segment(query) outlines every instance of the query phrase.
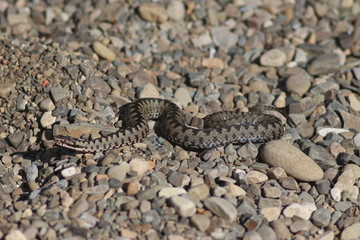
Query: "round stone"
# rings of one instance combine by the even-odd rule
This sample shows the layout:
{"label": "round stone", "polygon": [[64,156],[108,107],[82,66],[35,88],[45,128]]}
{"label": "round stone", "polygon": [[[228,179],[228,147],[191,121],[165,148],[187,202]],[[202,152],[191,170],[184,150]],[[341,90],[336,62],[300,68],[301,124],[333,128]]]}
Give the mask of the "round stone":
{"label": "round stone", "polygon": [[295,147],[281,140],[277,140],[266,143],[264,147],[261,150],[260,155],[262,160],[272,166],[277,167],[281,167],[289,175],[299,180],[304,181],[314,181],[322,179],[324,175],[323,170],[311,159],[301,151]]}
{"label": "round stone", "polygon": [[265,53],[260,57],[260,61],[261,65],[271,67],[279,67],[284,65],[286,61],[287,58],[285,53],[282,51],[278,49],[273,49]]}
{"label": "round stone", "polygon": [[309,89],[311,85],[311,79],[307,75],[301,74],[297,74],[299,75],[293,75],[288,78],[286,82],[286,88],[289,93],[294,92],[300,95],[301,96],[305,94]]}

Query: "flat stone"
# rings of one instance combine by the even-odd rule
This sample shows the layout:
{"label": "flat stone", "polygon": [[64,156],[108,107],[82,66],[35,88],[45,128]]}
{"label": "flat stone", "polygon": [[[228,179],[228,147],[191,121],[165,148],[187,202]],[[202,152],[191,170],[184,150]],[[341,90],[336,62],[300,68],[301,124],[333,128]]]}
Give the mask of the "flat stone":
{"label": "flat stone", "polygon": [[50,98],[47,98],[45,99],[41,102],[39,106],[42,111],[51,111],[55,109],[55,105],[54,104]]}
{"label": "flat stone", "polygon": [[54,102],[56,103],[62,100],[68,99],[70,96],[69,90],[64,88],[56,87],[52,88],[50,89],[51,96]]}
{"label": "flat stone", "polygon": [[260,234],[253,230],[252,230],[245,232],[245,233],[243,237],[243,240],[262,240],[262,238]]}
{"label": "flat stone", "polygon": [[330,231],[327,231],[322,234],[318,237],[318,240],[333,240],[335,239],[335,235],[334,232],[329,230]]}
{"label": "flat stone", "polygon": [[338,110],[339,114],[340,113],[343,123],[343,128],[348,129],[354,129],[358,131],[360,131],[360,117],[354,115],[349,113],[342,110]]}
{"label": "flat stone", "polygon": [[62,170],[61,171],[61,175],[64,177],[69,177],[73,176],[77,174],[77,171],[75,167],[68,167],[70,168],[66,168]]}
{"label": "flat stone", "polygon": [[291,233],[283,221],[277,220],[272,222],[271,221],[271,225],[276,233],[278,239],[290,239],[292,235]]}
{"label": "flat stone", "polygon": [[269,222],[277,220],[279,217],[281,212],[281,208],[277,207],[266,207],[268,208],[264,208],[260,209],[260,213],[264,215],[264,216]]}
{"label": "flat stone", "polygon": [[340,58],[338,54],[334,53],[326,53],[317,57],[308,65],[307,70],[311,75],[317,75],[328,74],[334,72],[338,70],[340,66]]}
{"label": "flat stone", "polygon": [[[134,195],[138,193],[141,187],[141,185],[138,181],[134,180],[134,181],[129,182],[127,189],[127,191],[126,191],[128,195]],[[110,181],[109,182],[110,184]],[[120,184],[120,181],[119,182]]]}
{"label": "flat stone", "polygon": [[174,96],[174,98],[180,102],[183,107],[187,106],[188,104],[192,102],[192,99],[190,95],[188,90],[185,88],[179,88],[175,91]]}
{"label": "flat stone", "polygon": [[94,51],[102,58],[103,58],[110,61],[114,61],[116,57],[115,53],[109,48],[102,43],[97,41],[96,40],[93,44]]}
{"label": "flat stone", "polygon": [[270,198],[279,198],[281,195],[281,191],[278,187],[270,186],[264,186],[263,189],[265,197]]}
{"label": "flat stone", "polygon": [[88,78],[87,78],[84,83],[86,87],[87,87],[95,91],[99,91],[103,93],[106,97],[111,91],[111,89],[107,82],[101,78],[97,76],[92,76]]}
{"label": "flat stone", "polygon": [[184,197],[178,196],[174,196],[170,198],[170,200],[171,204],[179,214],[183,217],[189,217],[193,216],[196,212],[196,210],[195,203],[192,201]]}
{"label": "flat stone", "polygon": [[202,66],[208,68],[212,69],[213,68],[218,68],[222,69],[224,68],[224,64],[222,60],[218,58],[204,58],[202,61]]}
{"label": "flat stone", "polygon": [[287,59],[286,54],[282,51],[278,49],[272,49],[263,54],[260,58],[260,64],[264,66],[273,67],[279,67],[284,65]]}
{"label": "flat stone", "polygon": [[186,190],[184,188],[180,187],[165,187],[159,191],[158,196],[161,197],[169,198],[173,196],[184,194],[186,194]]}
{"label": "flat stone", "polygon": [[228,188],[228,194],[234,197],[244,196],[246,195],[246,191],[242,188],[241,187],[234,184],[230,184],[225,187]]}
{"label": "flat stone", "polygon": [[285,178],[281,178],[280,177],[279,182],[283,188],[293,190],[299,190],[298,184],[294,178],[290,177],[283,177]]}
{"label": "flat stone", "polygon": [[32,164],[27,167],[26,168],[26,178],[28,182],[30,182],[35,181],[38,176],[38,169],[36,165]]}
{"label": "flat stone", "polygon": [[207,198],[210,194],[210,192],[209,187],[205,184],[199,184],[189,189],[188,194],[194,198],[199,200],[203,200]]}
{"label": "flat stone", "polygon": [[327,169],[331,167],[336,166],[336,161],[335,159],[326,149],[319,145],[315,145],[314,143],[308,150],[308,156],[312,159],[323,169]]}
{"label": "flat stone", "polygon": [[27,239],[23,232],[19,230],[13,230],[11,231],[10,232],[10,233],[6,235],[5,240],[27,240]]}
{"label": "flat stone", "polygon": [[228,201],[225,199],[217,197],[210,197],[204,201],[204,204],[208,209],[219,217],[231,222],[235,221],[237,217],[237,211],[235,207]]}
{"label": "flat stone", "polygon": [[315,204],[309,203],[300,204],[296,203],[292,203],[284,209],[283,213],[285,217],[290,217],[297,216],[302,218],[306,220],[309,220],[312,213],[317,209]]}
{"label": "flat stone", "polygon": [[313,212],[313,213],[311,217],[312,222],[316,225],[320,227],[323,227],[328,226],[329,223],[331,219],[331,213],[328,209],[322,208],[320,208]]}
{"label": "flat stone", "polygon": [[141,98],[159,98],[160,96],[159,92],[155,86],[153,84],[149,83],[147,84],[145,84],[141,89],[138,95],[140,99]]}
{"label": "flat stone", "polygon": [[129,173],[130,168],[128,164],[129,163],[123,162],[122,161],[119,165],[113,166],[108,170],[107,174],[109,177],[110,178],[114,178],[120,180],[118,181],[123,181],[125,178],[128,171]]}
{"label": "flat stone", "polygon": [[213,41],[216,46],[220,46],[225,48],[228,49],[236,45],[238,37],[237,35],[231,32],[224,26],[219,26],[217,27],[213,27],[211,30]]}
{"label": "flat stone", "polygon": [[247,180],[251,183],[255,183],[255,184],[264,182],[268,180],[268,179],[267,175],[261,172],[253,170],[253,171],[248,172],[246,176]]}
{"label": "flat stone", "polygon": [[302,219],[297,219],[299,220],[295,220],[290,226],[290,230],[294,233],[300,232],[301,231],[305,231],[303,232],[309,231],[312,226],[312,223],[310,221]]}
{"label": "flat stone", "polygon": [[211,222],[209,218],[209,217],[206,216],[201,214],[195,214],[195,215],[191,217],[191,223],[200,231],[206,231],[209,227]]}
{"label": "flat stone", "polygon": [[175,1],[171,1],[168,5],[166,10],[169,17],[171,19],[175,21],[179,21],[184,19],[185,13],[185,7],[183,3],[183,2],[176,0]]}
{"label": "flat stone", "polygon": [[358,222],[347,227],[342,231],[340,239],[343,240],[345,240],[356,239],[360,237],[360,223]]}
{"label": "flat stone", "polygon": [[46,112],[44,112],[40,120],[40,123],[43,128],[46,128],[52,126],[56,121],[56,117],[52,116],[52,112],[50,111]]}
{"label": "flat stone", "polygon": [[153,3],[144,3],[140,5],[139,10],[140,16],[147,21],[151,22],[162,23],[167,21],[168,17],[167,13],[163,6]]}
{"label": "flat stone", "polygon": [[261,150],[260,155],[262,160],[267,163],[273,166],[277,167],[281,167],[286,173],[299,180],[304,181],[315,181],[323,178],[324,173],[320,167],[301,151],[295,147],[281,140],[277,140],[266,143],[264,147]]}
{"label": "flat stone", "polygon": [[85,198],[79,198],[71,207],[70,211],[69,212],[69,216],[76,217],[80,215],[80,214],[84,212],[89,208],[89,204]]}
{"label": "flat stone", "polygon": [[9,136],[8,138],[10,142],[13,146],[17,148],[25,139],[25,133],[22,131],[18,131],[14,133]]}
{"label": "flat stone", "polygon": [[149,170],[151,166],[150,166],[148,161],[139,157],[134,157],[129,163],[130,170],[137,172],[138,176],[140,176],[144,174],[145,172]]}
{"label": "flat stone", "polygon": [[10,94],[15,85],[14,83],[0,83],[0,98],[4,98],[3,99],[7,98]]}
{"label": "flat stone", "polygon": [[299,74],[297,75],[293,75],[289,77],[286,81],[286,88],[289,93],[294,92],[300,95],[301,96],[305,94],[309,89],[311,85],[311,78],[308,76],[304,74]]}

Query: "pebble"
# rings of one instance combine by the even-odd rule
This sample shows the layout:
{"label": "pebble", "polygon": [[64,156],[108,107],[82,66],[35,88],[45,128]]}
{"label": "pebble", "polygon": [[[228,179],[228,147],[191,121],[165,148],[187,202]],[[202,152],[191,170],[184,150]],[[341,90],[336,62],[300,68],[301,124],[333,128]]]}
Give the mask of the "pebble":
{"label": "pebble", "polygon": [[291,145],[285,142],[280,140],[276,140],[265,144],[260,153],[261,159],[272,166],[281,167],[286,173],[299,180],[304,181],[315,181],[323,178],[324,174],[321,168],[307,156],[302,152],[298,149]]}
{"label": "pebble", "polygon": [[202,66],[208,68],[212,69],[214,68],[218,68],[222,69],[224,68],[224,64],[222,60],[218,58],[204,58],[202,61]]}
{"label": "pebble", "polygon": [[167,187],[160,190],[158,195],[159,197],[170,198],[173,196],[179,195],[186,194],[186,190],[184,188],[178,187]]}
{"label": "pebble", "polygon": [[178,196],[172,196],[170,199],[171,204],[179,214],[183,217],[190,217],[194,215],[196,211],[196,208],[194,202],[184,197]]}
{"label": "pebble", "polygon": [[340,114],[343,121],[343,128],[348,129],[354,129],[358,131],[360,131],[360,117],[354,115],[349,113],[342,110],[338,110],[338,111]]}
{"label": "pebble", "polygon": [[258,171],[252,171],[248,172],[246,176],[247,180],[251,183],[262,183],[268,180],[268,179],[267,175]]}
{"label": "pebble", "polygon": [[218,46],[225,47],[223,48],[228,49],[234,46],[235,46],[236,43],[238,39],[237,35],[236,35],[228,30],[226,27],[222,26],[217,26],[219,27],[213,27],[211,30],[212,38],[215,45]]}
{"label": "pebble", "polygon": [[129,167],[131,171],[135,171],[138,175],[138,176],[142,176],[145,172],[149,170],[150,168],[149,162],[139,157],[134,157],[129,163]]}
{"label": "pebble", "polygon": [[139,12],[142,18],[150,22],[163,23],[167,21],[168,17],[167,13],[163,6],[153,3],[142,3],[139,8]]}
{"label": "pebble", "polygon": [[27,239],[23,232],[19,230],[15,230],[11,231],[7,236],[6,234],[5,240],[25,240]]}
{"label": "pebble", "polygon": [[77,175],[77,171],[75,167],[68,167],[70,168],[66,168],[61,171],[61,175],[66,178],[67,177],[71,177],[75,175],[76,173]]}
{"label": "pebble", "polygon": [[70,96],[70,94],[68,90],[64,88],[55,87],[50,90],[51,96],[54,102],[56,103],[61,101],[64,100],[68,99]]}
{"label": "pebble", "polygon": [[262,240],[262,238],[260,234],[255,231],[247,231],[244,235],[243,240]]}
{"label": "pebble", "polygon": [[168,14],[169,18],[175,21],[180,21],[184,19],[185,15],[185,8],[183,2],[175,0],[176,1],[171,1],[167,7],[166,12],[167,10],[167,16]]}
{"label": "pebble", "polygon": [[110,61],[114,61],[116,58],[116,56],[114,52],[109,48],[102,43],[97,41],[96,40],[93,44],[94,51],[101,57],[105,59]]}
{"label": "pebble", "polygon": [[10,94],[12,89],[13,89],[14,85],[13,83],[0,83],[0,98],[4,98],[3,99],[7,98]]}
{"label": "pebble", "polygon": [[342,231],[341,236],[341,240],[346,240],[355,239],[360,237],[360,223],[358,222],[356,223],[351,225],[347,227]]}
{"label": "pebble", "polygon": [[192,99],[190,95],[188,90],[184,88],[179,88],[175,91],[174,96],[174,98],[180,102],[183,107],[188,106],[192,101]]}
{"label": "pebble", "polygon": [[24,140],[25,137],[25,133],[23,132],[14,132],[16,133],[11,134],[8,139],[9,139],[10,143],[15,147],[17,148]]}
{"label": "pebble", "polygon": [[207,198],[210,194],[210,192],[209,187],[205,184],[200,184],[198,185],[193,187],[189,189],[188,194],[194,198],[199,200],[203,200]]}
{"label": "pebble", "polygon": [[260,64],[264,66],[271,67],[280,67],[284,65],[287,59],[287,58],[284,52],[278,49],[271,49],[263,54],[260,58]]}
{"label": "pebble", "polygon": [[46,128],[52,126],[56,121],[56,117],[53,116],[51,111],[46,111],[48,112],[44,112],[40,120],[40,123],[43,128]]}
{"label": "pebble", "polygon": [[308,203],[300,204],[296,203],[292,203],[284,209],[283,213],[285,217],[290,217],[297,216],[302,218],[306,220],[309,220],[312,213],[317,209],[315,205],[316,204]]}
{"label": "pebble", "polygon": [[147,84],[145,84],[141,89],[138,95],[140,99],[141,98],[159,98],[159,93],[157,89],[153,84],[149,83]]}
{"label": "pebble", "polygon": [[338,70],[340,66],[340,58],[338,54],[334,53],[326,53],[316,57],[308,66],[307,71],[312,75],[317,75],[328,74],[334,72]]}
{"label": "pebble", "polygon": [[286,88],[289,93],[294,92],[301,96],[307,93],[310,88],[311,84],[311,80],[309,76],[302,74],[298,74],[300,75],[293,75],[289,77],[286,81]]}
{"label": "pebble", "polygon": [[231,222],[235,221],[237,217],[237,211],[236,209],[230,202],[225,199],[218,197],[209,197],[211,198],[207,198],[204,202],[205,207],[208,209],[219,217]]}
{"label": "pebble", "polygon": [[128,171],[129,173],[130,168],[129,164],[124,162],[123,162],[116,166],[112,166],[107,172],[107,176],[108,174],[109,178],[114,178],[120,180],[118,181],[123,181],[125,178]]}
{"label": "pebble", "polygon": [[311,217],[312,222],[318,226],[320,227],[324,227],[328,226],[329,223],[331,219],[331,213],[328,209],[322,208],[320,208],[313,212],[313,213]]}
{"label": "pebble", "polygon": [[279,218],[281,211],[281,209],[277,207],[268,207],[260,209],[260,213],[263,214],[266,219],[270,222],[277,220]]}
{"label": "pebble", "polygon": [[201,214],[196,214],[191,217],[191,222],[198,230],[202,231],[206,231],[209,227],[211,222],[209,218],[209,217],[206,216]]}
{"label": "pebble", "polygon": [[32,164],[27,167],[26,168],[26,178],[28,182],[34,182],[38,176],[38,169],[36,165]]}
{"label": "pebble", "polygon": [[111,91],[111,89],[107,82],[103,79],[99,77],[95,76],[90,76],[92,77],[87,78],[84,83],[86,87],[92,89],[92,90],[102,92],[106,97]]}
{"label": "pebble", "polygon": [[39,106],[42,111],[53,111],[55,108],[55,106],[50,98],[47,98],[45,99],[41,102]]}

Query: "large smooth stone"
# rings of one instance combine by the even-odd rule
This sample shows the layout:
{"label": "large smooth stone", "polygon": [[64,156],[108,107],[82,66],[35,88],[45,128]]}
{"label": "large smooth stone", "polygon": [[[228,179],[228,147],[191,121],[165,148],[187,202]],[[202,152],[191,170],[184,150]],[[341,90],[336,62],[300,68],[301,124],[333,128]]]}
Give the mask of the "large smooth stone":
{"label": "large smooth stone", "polygon": [[314,181],[322,179],[324,175],[323,170],[310,158],[297,148],[281,140],[277,140],[266,143],[264,147],[261,150],[260,154],[261,158],[264,162],[276,167],[280,167],[289,175],[299,180],[304,181]]}

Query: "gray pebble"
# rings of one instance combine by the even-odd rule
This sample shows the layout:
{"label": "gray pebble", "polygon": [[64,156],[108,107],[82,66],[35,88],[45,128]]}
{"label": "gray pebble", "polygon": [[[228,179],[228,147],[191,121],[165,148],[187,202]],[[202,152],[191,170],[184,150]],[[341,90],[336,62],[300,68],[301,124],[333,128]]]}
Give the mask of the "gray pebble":
{"label": "gray pebble", "polygon": [[38,176],[38,169],[36,165],[33,164],[27,167],[25,173],[26,171],[26,178],[28,182],[35,181]]}
{"label": "gray pebble", "polygon": [[310,74],[313,75],[318,75],[331,73],[339,69],[340,65],[340,58],[338,54],[332,53],[327,53],[320,55],[314,59],[308,67],[307,69]]}
{"label": "gray pebble", "polygon": [[228,201],[222,198],[216,197],[210,197],[204,201],[204,204],[208,209],[219,217],[229,221],[231,222],[235,221],[235,220],[237,216],[237,211],[235,207]]}
{"label": "gray pebble", "polygon": [[213,27],[211,30],[211,32],[215,45],[223,47],[227,49],[231,48],[232,47],[236,44],[238,39],[237,35],[236,35],[228,30],[227,28],[223,26],[218,26],[220,27]]}
{"label": "gray pebble", "polygon": [[51,96],[54,102],[56,103],[69,98],[70,96],[69,90],[64,88],[56,87],[55,87],[50,90]]}
{"label": "gray pebble", "polygon": [[323,227],[328,226],[329,223],[331,218],[331,213],[328,209],[322,208],[318,208],[320,209],[315,210],[312,215],[311,218],[312,222],[316,225],[320,227]]}

